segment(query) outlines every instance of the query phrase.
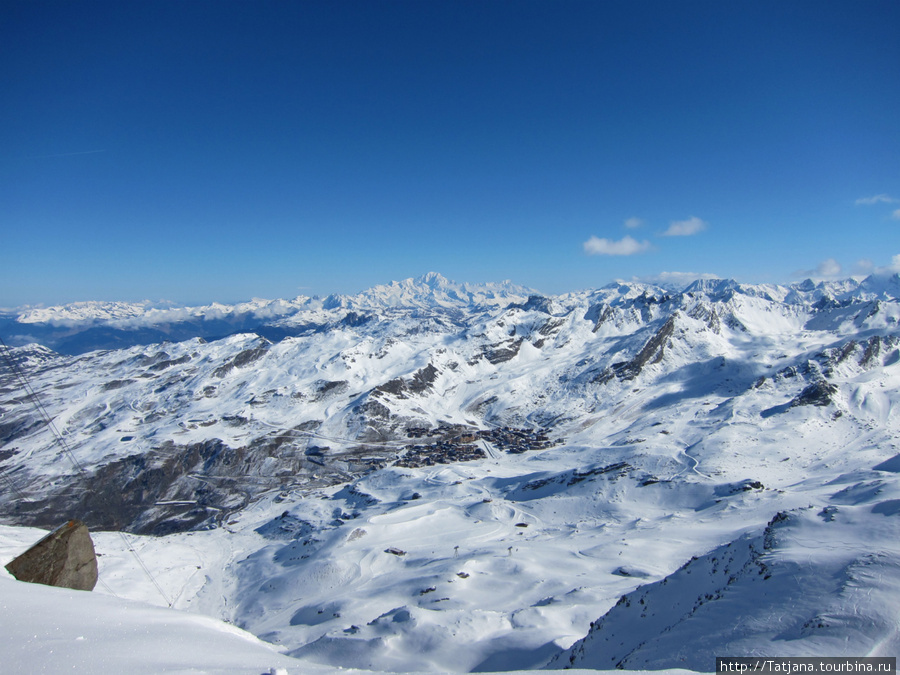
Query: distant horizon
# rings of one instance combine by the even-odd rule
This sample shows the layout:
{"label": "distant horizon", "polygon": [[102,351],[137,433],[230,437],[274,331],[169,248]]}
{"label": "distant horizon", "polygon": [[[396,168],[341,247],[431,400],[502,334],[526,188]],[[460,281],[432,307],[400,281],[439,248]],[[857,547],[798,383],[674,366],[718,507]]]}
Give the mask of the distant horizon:
{"label": "distant horizon", "polygon": [[436,268],[449,278],[483,282],[504,278],[548,294],[600,287],[616,279],[714,275],[750,283],[786,283],[805,276],[832,278],[900,267],[900,39],[900,3],[887,0],[865,2],[641,2],[418,0],[274,3],[221,0],[95,1],[83,6],[59,0],[7,0],[0,11],[0,83],[5,95],[0,114],[0,201],[3,205],[0,307],[161,297],[185,305],[240,298],[346,294]]}
{"label": "distant horizon", "polygon": [[300,299],[325,299],[331,296],[352,297],[382,286],[409,281],[419,281],[432,274],[437,274],[452,284],[483,286],[509,284],[523,291],[544,296],[556,296],[602,289],[617,284],[643,284],[665,289],[682,290],[699,280],[732,281],[743,285],[754,286],[770,285],[784,287],[789,287],[809,281],[816,283],[852,280],[860,283],[870,277],[881,278],[900,277],[900,271],[892,267],[874,269],[866,274],[849,274],[832,277],[807,276],[783,283],[742,281],[733,277],[708,275],[672,274],[666,280],[657,277],[622,279],[613,279],[603,284],[550,293],[518,283],[513,279],[478,282],[462,279],[454,279],[433,270],[414,277],[395,278],[349,293],[298,294],[293,296],[274,296],[268,297],[256,296],[238,299],[225,299],[217,298],[192,302],[181,302],[165,298],[111,299],[100,298],[53,303],[34,303],[15,306],[0,306],[0,312],[12,312],[22,310],[100,304],[148,305],[178,309],[209,306],[218,304],[232,306],[257,302],[294,301]]}

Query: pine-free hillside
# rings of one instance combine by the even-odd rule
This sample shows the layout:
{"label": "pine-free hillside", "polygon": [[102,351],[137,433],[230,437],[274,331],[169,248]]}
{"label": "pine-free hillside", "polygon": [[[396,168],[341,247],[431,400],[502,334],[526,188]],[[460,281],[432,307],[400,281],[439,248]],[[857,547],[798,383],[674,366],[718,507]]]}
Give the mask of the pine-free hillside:
{"label": "pine-free hillside", "polygon": [[[100,578],[125,596],[154,601],[155,590],[124,572],[121,547],[101,531],[131,531],[160,565],[162,587],[182,609],[228,619],[306,663],[398,671],[494,670],[545,666],[703,669],[716,635],[731,630],[733,648],[761,653],[850,655],[898,648],[886,603],[900,601],[897,472],[900,375],[900,276],[776,286],[703,279],[679,289],[631,282],[550,297],[507,283],[477,287],[429,275],[349,296],[177,310],[169,308],[79,306],[20,313],[9,321],[46,344],[10,339],[9,362],[0,363],[0,466],[8,489],[0,495],[2,524],[51,528],[75,516],[100,533]],[[144,331],[168,332],[177,338],[143,345]],[[207,336],[213,318],[241,328]],[[56,351],[61,339],[80,341],[79,353]],[[22,387],[23,376],[42,404],[42,415]]]}

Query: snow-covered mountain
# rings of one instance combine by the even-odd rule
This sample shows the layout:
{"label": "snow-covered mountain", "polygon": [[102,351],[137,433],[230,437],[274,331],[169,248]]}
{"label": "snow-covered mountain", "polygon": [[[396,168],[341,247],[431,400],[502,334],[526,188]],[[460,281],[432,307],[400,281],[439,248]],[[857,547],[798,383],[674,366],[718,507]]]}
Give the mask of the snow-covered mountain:
{"label": "snow-covered mountain", "polygon": [[363,320],[372,313],[385,314],[396,310],[450,316],[507,306],[511,303],[526,300],[530,292],[509,282],[480,284],[454,283],[435,272],[420,277],[378,286],[353,296],[331,295],[325,298],[299,296],[292,300],[271,300],[257,299],[232,305],[217,303],[204,306],[184,307],[165,302],[80,302],[50,307],[27,307],[0,315],[0,329],[9,345],[23,345],[36,342],[66,354],[76,355],[94,350],[154,344],[163,341],[181,341],[195,337],[218,339],[243,332],[254,332],[276,340],[328,329],[333,322],[341,320]]}
{"label": "snow-covered mountain", "polygon": [[[892,654],[900,647],[893,608],[900,602],[898,398],[900,375],[900,276],[776,286],[703,278],[681,289],[628,282],[551,297],[511,285],[461,285],[432,274],[358,294],[189,309],[150,307],[63,308],[21,313],[6,325],[17,370],[0,363],[0,516],[7,525],[49,527],[76,515],[97,530],[127,529],[142,546],[165,594],[179,608],[228,619],[307,663],[386,670],[478,671],[539,667],[713,669],[714,654],[827,655]],[[160,603],[154,584],[135,585],[121,544],[102,533],[101,577],[116,594]],[[51,350],[63,340],[82,346],[66,355]],[[50,336],[41,344],[22,344],[25,335]],[[36,409],[21,379],[34,391],[43,411]],[[175,338],[144,344],[152,334]]]}

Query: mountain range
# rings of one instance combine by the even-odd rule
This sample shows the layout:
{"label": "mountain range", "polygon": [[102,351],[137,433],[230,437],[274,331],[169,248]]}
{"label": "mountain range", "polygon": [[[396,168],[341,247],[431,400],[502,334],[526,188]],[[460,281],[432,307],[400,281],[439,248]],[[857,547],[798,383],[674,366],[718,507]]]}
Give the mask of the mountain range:
{"label": "mountain range", "polygon": [[[683,287],[625,282],[551,297],[513,284],[459,284],[434,273],[349,295],[186,308],[160,303],[89,303],[9,311],[0,317],[7,359],[0,363],[0,468],[3,478],[0,542],[25,528],[47,528],[77,516],[98,532],[101,577],[115,594],[229,620],[305,663],[392,671],[491,671],[545,667],[714,670],[714,655],[892,655],[900,648],[896,610],[900,602],[900,458],[897,403],[900,398],[900,275],[779,286],[703,278]],[[154,562],[156,583],[136,581],[115,531],[125,531]]]}

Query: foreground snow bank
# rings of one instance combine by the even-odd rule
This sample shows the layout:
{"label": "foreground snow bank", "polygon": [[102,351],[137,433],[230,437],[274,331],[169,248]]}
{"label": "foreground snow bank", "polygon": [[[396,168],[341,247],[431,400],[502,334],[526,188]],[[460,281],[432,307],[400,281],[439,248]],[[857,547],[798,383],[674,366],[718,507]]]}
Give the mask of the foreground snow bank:
{"label": "foreground snow bank", "polygon": [[[231,625],[208,617],[157,607],[100,594],[19,582],[0,575],[0,613],[4,618],[4,629],[0,633],[0,651],[4,656],[4,671],[22,673],[128,673],[132,675],[168,673],[258,675],[262,674],[347,675],[372,672],[319,666],[283,655],[250,634]],[[573,670],[568,672],[598,675],[597,671]],[[691,671],[671,670],[670,675],[685,675]],[[657,670],[654,675],[666,675]],[[637,675],[644,671],[630,671]]]}
{"label": "foreground snow bank", "polygon": [[[0,634],[0,650],[4,655],[4,669],[8,672],[33,673],[129,673],[133,675],[163,673],[244,673],[256,675],[284,669],[288,672],[300,672],[296,660],[278,653],[270,646],[238,628],[211,618],[152,606],[96,593],[49,587],[0,578],[0,612],[5,617],[3,630]],[[309,668],[304,664],[301,672],[327,672]]]}

